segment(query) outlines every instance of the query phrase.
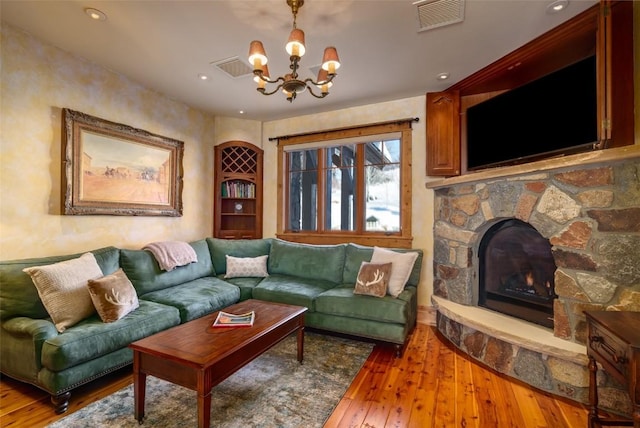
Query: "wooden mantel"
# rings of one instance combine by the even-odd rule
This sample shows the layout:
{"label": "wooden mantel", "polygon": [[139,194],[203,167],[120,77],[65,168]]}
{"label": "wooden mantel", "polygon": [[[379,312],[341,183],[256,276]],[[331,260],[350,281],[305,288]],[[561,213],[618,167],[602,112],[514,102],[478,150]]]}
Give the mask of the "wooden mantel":
{"label": "wooden mantel", "polygon": [[522,175],[545,171],[572,167],[576,165],[585,165],[603,163],[607,163],[630,158],[640,157],[640,143],[632,145],[616,148],[600,150],[595,150],[591,152],[577,154],[542,160],[524,164],[504,167],[492,168],[459,176],[427,182],[425,185],[429,189],[436,189],[459,184],[476,182]]}

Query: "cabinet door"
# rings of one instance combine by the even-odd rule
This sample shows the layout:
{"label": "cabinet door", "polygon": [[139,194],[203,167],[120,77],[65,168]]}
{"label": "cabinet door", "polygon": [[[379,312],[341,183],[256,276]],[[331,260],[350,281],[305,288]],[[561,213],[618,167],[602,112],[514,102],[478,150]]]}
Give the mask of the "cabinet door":
{"label": "cabinet door", "polygon": [[600,4],[600,9],[597,39],[598,66],[600,141],[604,144],[602,148],[621,147],[634,143],[635,116],[633,95],[635,90],[634,85],[633,24],[633,2],[604,0]]}
{"label": "cabinet door", "polygon": [[427,104],[426,109],[426,141],[427,163],[426,168],[428,176],[456,176],[461,174],[460,144],[460,96],[458,90],[445,92],[427,93],[426,100]]}

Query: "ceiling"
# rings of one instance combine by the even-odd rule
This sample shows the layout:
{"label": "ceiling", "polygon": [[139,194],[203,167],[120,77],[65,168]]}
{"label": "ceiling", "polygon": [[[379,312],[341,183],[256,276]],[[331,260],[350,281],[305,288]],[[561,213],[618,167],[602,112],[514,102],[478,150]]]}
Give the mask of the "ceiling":
{"label": "ceiling", "polygon": [[[180,0],[111,1],[95,0],[69,1],[1,0],[0,16],[3,21],[55,46],[124,75],[146,87],[200,110],[216,115],[267,121],[423,95],[427,92],[443,90],[508,53],[597,3],[597,0],[571,0],[565,10],[554,14],[546,12],[550,0],[426,0],[419,10],[435,13],[419,18],[418,5],[409,0],[306,0],[298,14],[297,25],[305,32],[307,53],[301,59],[300,78],[316,77],[312,70],[318,70],[325,46],[336,46],[342,64],[329,95],[323,99],[316,99],[306,92],[301,94],[290,104],[281,92],[267,97],[257,92],[251,74],[233,78],[215,66],[217,62],[235,58],[249,67],[246,57],[251,40],[261,40],[269,58],[269,68],[272,78],[288,72],[289,60],[284,47],[292,26],[291,11],[285,0]],[[458,22],[420,31],[420,23],[446,22],[455,15],[463,19]],[[108,16],[103,22],[90,19],[84,11],[87,7],[98,9]],[[449,73],[449,78],[442,82],[436,78],[441,73]],[[208,76],[208,80],[200,80],[201,73]]]}

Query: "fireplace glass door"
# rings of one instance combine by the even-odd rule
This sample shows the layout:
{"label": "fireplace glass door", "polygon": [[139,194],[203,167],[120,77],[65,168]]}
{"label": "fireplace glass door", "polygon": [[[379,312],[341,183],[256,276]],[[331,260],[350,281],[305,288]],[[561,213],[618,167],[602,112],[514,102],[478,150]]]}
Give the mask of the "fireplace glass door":
{"label": "fireplace glass door", "polygon": [[554,291],[554,275],[556,268],[549,241],[529,224],[516,219],[509,219],[495,225],[484,234],[479,249],[479,305],[500,312],[548,327],[553,328],[553,301],[556,297]]}

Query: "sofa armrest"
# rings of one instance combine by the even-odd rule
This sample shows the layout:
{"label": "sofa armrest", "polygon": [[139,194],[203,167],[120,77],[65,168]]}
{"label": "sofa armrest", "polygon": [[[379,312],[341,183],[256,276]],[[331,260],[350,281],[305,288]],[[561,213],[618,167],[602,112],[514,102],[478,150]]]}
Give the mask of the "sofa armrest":
{"label": "sofa armrest", "polygon": [[0,370],[11,377],[38,385],[38,374],[42,367],[41,358],[42,349],[45,341],[59,335],[53,323],[46,319],[36,319],[25,317],[15,317],[4,321],[0,325]]}
{"label": "sofa armrest", "polygon": [[37,341],[43,342],[48,339],[56,336],[59,334],[51,321],[44,319],[34,319],[26,317],[15,317],[2,322],[2,328],[10,334],[18,336],[28,336],[33,338],[34,342]]}

